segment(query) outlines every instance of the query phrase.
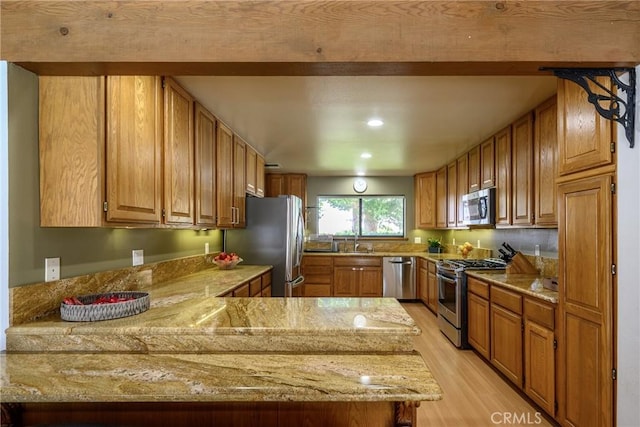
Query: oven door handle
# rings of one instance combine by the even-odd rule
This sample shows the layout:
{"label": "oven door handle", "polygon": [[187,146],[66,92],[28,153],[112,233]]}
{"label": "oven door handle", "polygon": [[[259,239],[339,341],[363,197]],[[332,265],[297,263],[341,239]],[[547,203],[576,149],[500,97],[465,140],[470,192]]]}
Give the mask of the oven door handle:
{"label": "oven door handle", "polygon": [[439,301],[444,301],[446,293],[445,290],[445,283],[451,283],[455,285],[457,288],[457,280],[443,275],[439,273],[436,274],[438,281],[437,280],[438,287],[438,297]]}
{"label": "oven door handle", "polygon": [[448,276],[443,275],[439,273],[437,275],[438,280],[439,279],[441,279],[447,282],[456,284],[456,279],[448,277]]}

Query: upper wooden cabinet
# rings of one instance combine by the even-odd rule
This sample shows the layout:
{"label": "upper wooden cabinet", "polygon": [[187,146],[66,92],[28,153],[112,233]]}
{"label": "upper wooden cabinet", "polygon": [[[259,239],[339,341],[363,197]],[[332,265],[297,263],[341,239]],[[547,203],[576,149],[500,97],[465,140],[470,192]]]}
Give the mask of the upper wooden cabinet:
{"label": "upper wooden cabinet", "polygon": [[116,225],[135,225],[158,226],[162,221],[162,121],[163,93],[160,77],[146,76],[73,77],[41,76],[39,80],[39,111],[41,226],[88,227]]}
{"label": "upper wooden cabinet", "polygon": [[557,193],[555,180],[557,176],[558,165],[557,110],[556,95],[536,108],[535,113],[534,152],[534,193],[535,225],[542,227],[557,227],[558,223],[557,210]]}
{"label": "upper wooden cabinet", "polygon": [[303,208],[306,208],[306,198],[307,194],[306,189],[306,174],[266,174],[265,177],[266,184],[265,186],[266,196],[271,197],[276,197],[282,195],[295,195],[301,198],[303,203]]}
{"label": "upper wooden cabinet", "polygon": [[251,195],[259,197],[263,197],[265,193],[264,188],[265,177],[264,174],[264,157],[259,154],[254,148],[247,144],[246,147],[246,192]]}
{"label": "upper wooden cabinet", "polygon": [[533,117],[533,113],[530,112],[513,123],[512,128],[512,191],[511,195],[512,201],[512,225],[533,225]]}
{"label": "upper wooden cabinet", "polygon": [[494,187],[495,185],[495,136],[493,136],[480,145],[480,186],[482,189]]}
{"label": "upper wooden cabinet", "polygon": [[466,153],[457,159],[457,179],[456,204],[457,208],[456,219],[456,226],[460,227],[464,226],[463,221],[463,211],[462,196],[468,193],[469,184],[468,177],[468,156]]}
{"label": "upper wooden cabinet", "polygon": [[236,135],[234,135],[233,162],[234,166],[233,173],[233,204],[236,216],[234,224],[235,228],[241,228],[246,226],[246,214],[245,210],[246,204],[246,147],[246,142]]}
{"label": "upper wooden cabinet", "polygon": [[431,229],[436,227],[436,172],[429,172],[415,175],[414,180],[415,202],[415,228],[421,228]]}
{"label": "upper wooden cabinet", "polygon": [[458,207],[457,188],[457,162],[453,161],[447,165],[447,227],[455,228],[457,224],[457,211]]}
{"label": "upper wooden cabinet", "polygon": [[195,103],[195,130],[194,128],[195,150],[195,224],[199,226],[210,227],[216,227],[216,193],[215,181],[216,147],[215,143],[216,131],[216,118],[210,113],[199,103]]}
{"label": "upper wooden cabinet", "polygon": [[496,225],[511,225],[511,125],[495,134],[495,157],[496,179]]}
{"label": "upper wooden cabinet", "polygon": [[194,101],[190,94],[170,78],[165,78],[163,83],[164,89],[164,129],[163,172],[164,180],[164,207],[163,212],[164,222],[168,224],[192,226],[194,222],[194,124]]}
{"label": "upper wooden cabinet", "polygon": [[481,153],[480,146],[476,146],[468,152],[468,192],[478,191],[481,187],[482,182],[481,179]]}
{"label": "upper wooden cabinet", "polygon": [[447,202],[448,204],[447,195],[447,167],[445,165],[436,172],[436,228],[447,228]]}
{"label": "upper wooden cabinet", "polygon": [[[559,153],[558,171],[559,175],[565,175],[601,166],[612,164],[615,160],[614,149],[612,149],[613,136],[613,129],[612,122],[602,117],[588,101],[586,91],[575,83],[565,79],[558,79],[558,92],[557,96]],[[605,87],[610,88],[611,84],[608,78],[600,78],[596,80]]]}
{"label": "upper wooden cabinet", "polygon": [[216,226],[223,228],[233,228],[236,216],[234,204],[234,148],[233,133],[230,128],[218,120],[217,126],[216,149],[216,194],[217,216]]}

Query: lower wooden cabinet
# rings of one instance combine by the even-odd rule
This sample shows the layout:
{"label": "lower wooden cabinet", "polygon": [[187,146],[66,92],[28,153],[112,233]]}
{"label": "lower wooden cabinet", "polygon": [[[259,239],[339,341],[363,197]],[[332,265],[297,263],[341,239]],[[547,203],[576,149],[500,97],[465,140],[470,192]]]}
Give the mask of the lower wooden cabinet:
{"label": "lower wooden cabinet", "polygon": [[497,305],[491,304],[491,363],[521,389],[523,385],[523,359],[522,336],[522,317]]}
{"label": "lower wooden cabinet", "polygon": [[437,312],[437,282],[435,262],[430,261],[423,259],[419,259],[419,265],[417,278],[418,282],[418,297],[435,315]]}
{"label": "lower wooden cabinet", "polygon": [[555,342],[554,331],[541,326],[531,321],[525,321],[524,327],[525,369],[525,392],[530,397],[548,413],[555,416]]}
{"label": "lower wooden cabinet", "polygon": [[468,293],[468,343],[474,348],[483,356],[487,359],[491,358],[490,349],[490,305],[488,300],[473,293]]}
{"label": "lower wooden cabinet", "polygon": [[302,263],[302,274],[305,278],[305,282],[303,286],[303,296],[308,297],[330,297],[333,293],[333,257],[329,256],[303,256]]}
{"label": "lower wooden cabinet", "polygon": [[334,257],[333,290],[333,296],[340,297],[382,297],[382,261],[380,257],[350,257]]}
{"label": "lower wooden cabinet", "polygon": [[262,274],[262,275],[240,284],[222,296],[225,297],[271,297],[271,296],[272,270]]}

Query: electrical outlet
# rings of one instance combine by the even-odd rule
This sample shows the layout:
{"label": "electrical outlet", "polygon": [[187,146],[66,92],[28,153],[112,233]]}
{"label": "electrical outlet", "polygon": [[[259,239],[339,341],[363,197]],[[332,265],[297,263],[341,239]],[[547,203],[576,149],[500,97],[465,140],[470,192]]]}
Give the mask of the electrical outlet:
{"label": "electrical outlet", "polygon": [[540,246],[536,244],[535,247],[534,251],[535,255],[536,256],[540,256]]}
{"label": "electrical outlet", "polygon": [[132,253],[132,266],[136,266],[144,264],[144,251],[142,250],[133,250]]}
{"label": "electrical outlet", "polygon": [[416,244],[420,244],[422,242],[421,237],[414,237],[414,243]]}
{"label": "electrical outlet", "polygon": [[60,258],[58,257],[56,258],[45,258],[45,280],[46,282],[58,280],[60,279]]}
{"label": "electrical outlet", "polygon": [[209,242],[205,243],[205,254],[209,254],[209,243],[207,243]]}

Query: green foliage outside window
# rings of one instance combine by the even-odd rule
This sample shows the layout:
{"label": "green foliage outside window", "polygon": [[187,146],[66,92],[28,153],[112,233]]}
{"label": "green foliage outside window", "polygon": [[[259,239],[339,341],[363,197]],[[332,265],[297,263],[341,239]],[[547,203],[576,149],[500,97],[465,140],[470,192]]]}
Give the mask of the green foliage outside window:
{"label": "green foliage outside window", "polygon": [[318,201],[318,234],[331,234],[335,236],[383,237],[404,237],[405,200],[403,196],[344,196],[340,197],[332,196],[319,196]]}

